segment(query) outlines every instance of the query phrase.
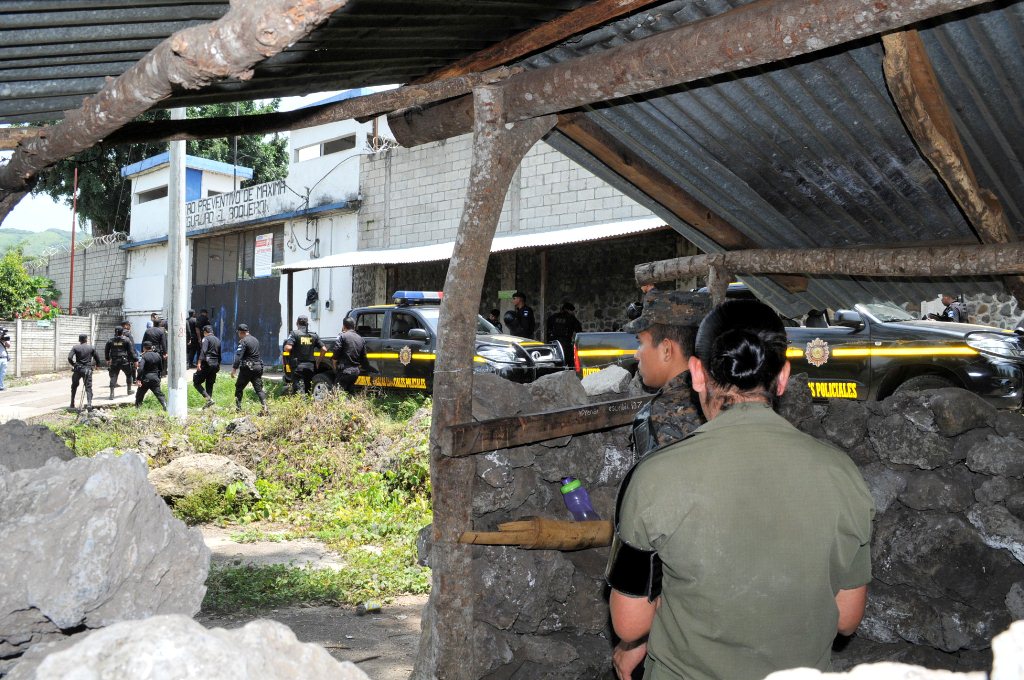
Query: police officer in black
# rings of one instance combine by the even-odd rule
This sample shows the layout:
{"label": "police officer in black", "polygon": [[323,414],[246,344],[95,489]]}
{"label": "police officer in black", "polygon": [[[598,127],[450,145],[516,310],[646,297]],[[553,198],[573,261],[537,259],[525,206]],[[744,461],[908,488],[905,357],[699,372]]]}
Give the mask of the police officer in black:
{"label": "police officer in black", "polygon": [[[343,332],[338,336],[334,354],[334,366],[336,373],[336,382],[349,394],[353,394],[355,384],[360,374],[361,369],[368,364],[364,339],[355,331],[356,323],[352,317],[346,317],[343,321]],[[337,369],[340,360],[341,370]]]}
{"label": "police officer in black", "polygon": [[84,382],[85,391],[87,399],[88,410],[92,408],[92,376],[93,364],[100,367],[102,363],[98,354],[93,346],[87,342],[88,338],[87,334],[80,334],[79,339],[79,344],[74,346],[70,351],[67,360],[73,369],[71,391],[70,409],[75,410],[75,398],[79,383]]}
{"label": "police officer in black", "polygon": [[526,305],[526,295],[521,291],[516,291],[513,296],[514,309],[507,311],[503,318],[506,328],[509,334],[526,338],[532,338],[536,328],[536,321],[534,312],[532,308]]}
{"label": "police officer in black", "polygon": [[[143,337],[143,343],[149,342],[153,345],[153,350],[161,356],[163,361],[166,359],[167,349],[167,337],[165,327],[165,323],[162,319],[157,319],[153,326],[145,331]],[[165,367],[163,362],[160,374],[162,377],[165,373]]]}
{"label": "police officer in black", "polygon": [[582,331],[582,326],[575,314],[575,306],[567,301],[562,304],[559,312],[549,317],[546,324],[546,342],[558,341],[562,349],[563,358],[572,357],[573,336]]}
{"label": "police officer in black", "polygon": [[195,311],[190,309],[188,312],[188,317],[186,321],[186,346],[187,368],[196,368],[196,358],[201,342],[201,327],[198,326],[198,322]]}
{"label": "police officer in black", "polygon": [[214,405],[212,398],[213,388],[221,362],[221,343],[219,338],[213,334],[213,329],[209,324],[202,328],[204,335],[198,353],[197,370],[193,376],[193,383],[196,390],[205,398],[206,402],[203,408],[208,408]]}
{"label": "police officer in black", "polygon": [[291,366],[293,391],[302,394],[312,394],[312,380],[315,370],[315,360],[314,353],[318,348],[322,353],[327,350],[319,336],[308,329],[308,316],[299,316],[296,321],[296,329],[291,332],[285,342],[283,350],[288,357]]}
{"label": "police officer in black", "polygon": [[108,370],[110,378],[109,391],[109,399],[113,399],[118,376],[122,371],[125,376],[127,388],[127,394],[133,394],[132,375],[132,368],[137,360],[136,354],[133,344],[128,339],[124,338],[123,328],[114,328],[114,336],[106,342],[104,357],[108,364]]}
{"label": "police officer in black", "polygon": [[934,320],[959,323],[969,323],[967,308],[965,304],[949,293],[942,293],[941,300],[945,307],[941,315],[929,314],[928,318]]}
{"label": "police officer in black", "polygon": [[132,394],[134,390],[134,386],[136,382],[137,368],[137,357],[139,353],[135,348],[135,342],[131,331],[132,325],[127,319],[121,322],[122,336],[132,346],[133,352],[136,356],[136,361],[130,362],[129,367],[130,372],[129,379],[129,389],[128,394]]}
{"label": "police officer in black", "polygon": [[245,387],[251,383],[261,403],[263,414],[268,414],[268,408],[262,379],[263,371],[263,363],[261,359],[258,340],[250,335],[248,325],[240,324],[236,328],[239,340],[231,373],[232,378],[238,377],[236,382],[235,393],[236,411],[241,412],[242,399]]}
{"label": "police officer in black", "polygon": [[139,360],[138,381],[139,388],[136,393],[135,402],[135,407],[140,408],[147,391],[151,391],[166,412],[167,408],[165,397],[162,391],[160,382],[162,366],[162,358],[151,341],[144,341],[142,353]]}

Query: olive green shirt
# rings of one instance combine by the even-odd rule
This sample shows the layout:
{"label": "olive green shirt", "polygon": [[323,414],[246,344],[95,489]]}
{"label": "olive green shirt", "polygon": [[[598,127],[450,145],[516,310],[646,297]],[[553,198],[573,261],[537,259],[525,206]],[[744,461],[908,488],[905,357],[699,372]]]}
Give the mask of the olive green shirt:
{"label": "olive green shirt", "polygon": [[692,437],[657,451],[639,464],[624,494],[618,518],[620,538],[636,548],[657,551],[663,562],[662,600],[651,629],[645,679],[730,680],[760,679],[777,670],[796,667],[828,669],[838,618],[836,591],[864,586],[872,577],[869,550],[873,502],[861,474],[846,454],[803,433],[762,403],[739,403],[697,429]]}

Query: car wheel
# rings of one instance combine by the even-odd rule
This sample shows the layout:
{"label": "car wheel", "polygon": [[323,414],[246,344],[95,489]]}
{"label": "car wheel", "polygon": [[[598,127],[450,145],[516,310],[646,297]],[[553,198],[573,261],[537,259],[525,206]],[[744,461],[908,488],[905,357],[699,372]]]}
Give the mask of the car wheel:
{"label": "car wheel", "polygon": [[951,379],[936,375],[927,374],[913,377],[909,379],[896,388],[895,393],[904,393],[914,391],[918,391],[943,388],[957,386]]}
{"label": "car wheel", "polygon": [[312,377],[312,396],[315,401],[319,401],[329,396],[335,385],[333,378],[329,373],[318,373]]}

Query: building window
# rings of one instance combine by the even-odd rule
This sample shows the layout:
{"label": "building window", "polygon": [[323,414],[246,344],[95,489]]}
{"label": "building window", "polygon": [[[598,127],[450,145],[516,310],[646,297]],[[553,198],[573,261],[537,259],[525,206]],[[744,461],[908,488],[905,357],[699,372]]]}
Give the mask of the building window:
{"label": "building window", "polygon": [[294,153],[294,162],[301,162],[353,149],[356,145],[356,139],[355,135],[347,135],[347,136],[324,142],[310,145],[296,149]]}
{"label": "building window", "polygon": [[168,197],[168,186],[165,185],[157,188],[137,193],[137,204],[141,204]]}

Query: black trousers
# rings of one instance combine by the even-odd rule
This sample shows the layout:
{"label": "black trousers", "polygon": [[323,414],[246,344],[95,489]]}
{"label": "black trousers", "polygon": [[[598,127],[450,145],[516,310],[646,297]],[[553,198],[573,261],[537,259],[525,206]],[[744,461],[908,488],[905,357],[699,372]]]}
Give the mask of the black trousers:
{"label": "black trousers", "polygon": [[92,388],[92,366],[83,367],[77,366],[73,369],[71,391],[71,401],[73,404],[80,382],[84,382],[84,386],[88,404],[91,405],[93,393]]}
{"label": "black trousers", "polygon": [[304,394],[311,393],[312,389],[312,380],[315,370],[313,363],[302,362],[297,364],[293,370],[292,375],[293,392],[299,394]]}
{"label": "black trousers", "polygon": [[165,396],[161,388],[160,377],[154,374],[148,374],[140,377],[141,387],[136,391],[135,402],[136,407],[140,406],[147,392],[151,390],[165,411],[166,409],[166,403]]}
{"label": "black trousers", "polygon": [[262,366],[251,368],[247,368],[243,366],[239,370],[235,390],[235,396],[236,404],[240,406],[245,387],[251,383],[254,390],[261,403],[265,405],[266,401],[266,395],[264,389],[262,376],[264,371]]}
{"label": "black trousers", "polygon": [[212,394],[219,369],[219,365],[212,366],[205,362],[193,375],[193,384],[195,388],[200,394],[206,398],[212,398]]}
{"label": "black trousers", "polygon": [[340,387],[350,394],[355,393],[355,383],[359,376],[360,370],[358,367],[348,367],[337,370],[336,381]]}
{"label": "black trousers", "polygon": [[132,381],[132,364],[126,359],[120,361],[114,360],[111,361],[108,369],[110,380],[110,388],[112,389],[116,387],[119,374],[124,373],[127,387],[131,387]]}
{"label": "black trousers", "polygon": [[186,350],[187,352],[187,362],[189,366],[193,366],[197,365],[198,356],[200,345],[195,339],[188,339]]}

